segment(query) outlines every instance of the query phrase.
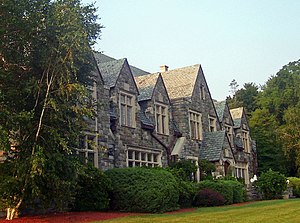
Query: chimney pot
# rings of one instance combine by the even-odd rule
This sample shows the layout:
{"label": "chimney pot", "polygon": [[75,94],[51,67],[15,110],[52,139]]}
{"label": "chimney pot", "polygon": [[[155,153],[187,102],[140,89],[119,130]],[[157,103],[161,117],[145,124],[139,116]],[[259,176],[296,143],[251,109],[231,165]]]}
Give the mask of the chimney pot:
{"label": "chimney pot", "polygon": [[166,65],[161,65],[160,68],[160,72],[164,72],[168,71],[168,68],[170,68]]}

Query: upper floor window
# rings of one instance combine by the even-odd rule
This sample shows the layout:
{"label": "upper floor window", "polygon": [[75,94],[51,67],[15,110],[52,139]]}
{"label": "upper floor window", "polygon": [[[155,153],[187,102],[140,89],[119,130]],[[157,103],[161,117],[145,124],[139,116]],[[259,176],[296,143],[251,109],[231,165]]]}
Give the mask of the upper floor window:
{"label": "upper floor window", "polygon": [[80,161],[81,161],[84,163],[90,163],[96,167],[98,167],[98,152],[97,147],[98,149],[97,142],[97,137],[96,135],[87,133],[88,134],[82,135],[79,138],[79,149],[76,150],[76,153],[79,157]]}
{"label": "upper floor window", "polygon": [[232,126],[224,124],[226,125],[224,126],[225,128],[226,133],[229,140],[232,145],[233,141],[233,130]]}
{"label": "upper floor window", "polygon": [[160,104],[156,104],[155,106],[155,110],[156,128],[156,132],[162,134],[168,135],[169,133],[169,124],[168,111],[168,107],[165,105]]}
{"label": "upper floor window", "polygon": [[126,93],[121,92],[120,95],[120,124],[124,126],[135,127],[135,111],[134,113],[135,108],[135,104],[134,95],[133,95]]}
{"label": "upper floor window", "polygon": [[202,123],[201,118],[202,118],[201,114],[193,111],[189,111],[190,129],[190,135],[192,139],[195,139],[202,140]]}
{"label": "upper floor window", "polygon": [[216,131],[216,118],[209,116],[209,131],[212,132]]}
{"label": "upper floor window", "polygon": [[243,145],[245,152],[249,152],[250,147],[249,142],[249,135],[248,131],[244,131],[243,129],[242,134],[242,139]]}
{"label": "upper floor window", "polygon": [[201,100],[205,100],[205,89],[203,83],[200,87],[200,96]]}

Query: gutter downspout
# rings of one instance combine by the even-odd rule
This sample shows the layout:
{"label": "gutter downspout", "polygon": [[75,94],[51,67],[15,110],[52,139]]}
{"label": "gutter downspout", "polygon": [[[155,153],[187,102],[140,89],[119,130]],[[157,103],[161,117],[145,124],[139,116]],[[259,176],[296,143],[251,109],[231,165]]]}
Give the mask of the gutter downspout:
{"label": "gutter downspout", "polygon": [[151,131],[151,136],[156,140],[166,149],[167,157],[167,164],[170,165],[171,157],[171,148],[174,147],[175,144],[178,137],[181,136],[181,132],[180,134],[175,134],[173,135],[174,137],[170,145],[168,146],[153,133],[153,131]]}

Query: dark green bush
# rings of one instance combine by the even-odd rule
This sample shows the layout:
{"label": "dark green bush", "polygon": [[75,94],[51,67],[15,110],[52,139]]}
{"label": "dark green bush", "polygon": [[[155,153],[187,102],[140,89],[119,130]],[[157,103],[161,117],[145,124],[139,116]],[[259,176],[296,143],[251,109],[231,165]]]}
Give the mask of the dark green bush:
{"label": "dark green bush", "polygon": [[177,209],[179,196],[178,189],[178,184],[174,176],[169,172],[163,169],[137,168],[124,168],[118,169],[117,168],[106,171],[106,175],[111,179],[112,183],[111,201],[110,205],[113,210],[133,212],[148,212],[152,213],[169,211]]}
{"label": "dark green bush", "polygon": [[233,202],[233,189],[228,185],[224,183],[220,180],[214,181],[207,180],[199,182],[199,190],[204,189],[211,189],[220,193],[225,199],[225,204],[232,204]]}
{"label": "dark green bush", "polygon": [[170,164],[170,169],[172,170],[172,174],[179,178],[180,179],[186,181],[194,181],[193,176],[194,174],[197,170],[197,166],[190,160],[179,160],[181,161],[174,162]]}
{"label": "dark green bush", "polygon": [[179,194],[179,203],[180,207],[184,208],[188,207],[192,207],[193,205],[193,200],[196,193],[196,185],[194,182],[186,181],[179,181],[178,184],[179,184],[178,188]]}
{"label": "dark green bush", "polygon": [[225,200],[223,196],[218,192],[211,189],[205,189],[201,190],[195,195],[193,204],[197,207],[201,207],[220,206],[225,204]]}
{"label": "dark green bush", "polygon": [[298,198],[300,197],[300,178],[294,177],[288,177],[289,183],[289,187],[290,185],[293,189],[293,195]]}
{"label": "dark green bush", "polygon": [[232,188],[233,192],[233,203],[240,203],[246,201],[246,197],[247,197],[245,188],[243,184],[236,180],[224,180],[222,181],[225,185],[226,184]]}
{"label": "dark green bush", "polygon": [[216,180],[212,181],[208,180],[203,181],[199,182],[198,186],[198,190],[205,189],[211,189],[220,193],[225,199],[225,204],[229,204],[238,203],[244,201],[246,197],[246,194],[245,189],[242,184],[237,181],[231,180]]}
{"label": "dark green bush", "polygon": [[92,166],[88,165],[89,166],[83,166],[78,176],[78,185],[76,191],[74,207],[74,210],[79,211],[101,211],[109,209],[109,190],[111,190],[111,182],[107,176],[103,172],[96,168]]}
{"label": "dark green bush", "polygon": [[287,188],[286,177],[278,172],[270,170],[269,171],[262,173],[257,182],[256,181],[256,186],[258,190],[262,193],[264,199],[275,199],[282,198],[282,194],[286,189]]}

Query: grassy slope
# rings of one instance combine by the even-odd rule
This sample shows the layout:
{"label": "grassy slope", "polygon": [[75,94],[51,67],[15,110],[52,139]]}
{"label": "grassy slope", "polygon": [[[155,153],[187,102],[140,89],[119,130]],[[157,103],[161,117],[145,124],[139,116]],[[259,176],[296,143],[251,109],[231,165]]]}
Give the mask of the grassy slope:
{"label": "grassy slope", "polygon": [[257,202],[240,206],[230,206],[210,208],[200,208],[195,211],[190,213],[170,214],[150,214],[139,216],[129,217],[112,220],[104,221],[106,223],[115,223],[119,222],[126,223],[135,223],[160,222],[166,223],[172,222],[189,223],[193,222],[210,223],[256,223],[261,222],[265,223],[286,222],[291,222],[296,223],[300,222],[300,199],[294,199],[292,200],[283,200],[267,201]]}

